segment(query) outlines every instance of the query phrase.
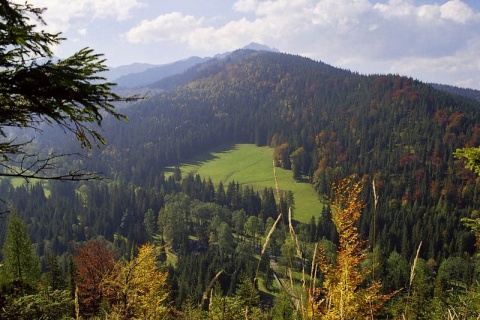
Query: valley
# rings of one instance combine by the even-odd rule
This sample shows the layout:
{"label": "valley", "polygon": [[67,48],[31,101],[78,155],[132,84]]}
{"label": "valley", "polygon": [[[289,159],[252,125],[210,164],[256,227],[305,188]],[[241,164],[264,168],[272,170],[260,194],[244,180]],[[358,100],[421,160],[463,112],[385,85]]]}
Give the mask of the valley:
{"label": "valley", "polygon": [[[271,188],[275,189],[275,179],[274,169],[272,164],[273,154],[273,149],[268,147],[258,147],[254,145],[242,144],[221,147],[211,152],[201,154],[190,161],[181,164],[179,167],[183,175],[193,174],[198,175],[203,178],[211,179],[216,186],[220,181],[225,184],[232,182],[238,182],[241,186],[245,185],[253,187],[254,191],[261,192],[265,188]],[[293,219],[303,223],[308,223],[312,216],[318,219],[322,210],[323,205],[311,184],[306,181],[297,181],[293,179],[290,171],[280,168],[275,168],[279,191],[284,191],[288,190],[293,192],[294,200],[294,215]],[[173,166],[166,170],[173,172]]]}
{"label": "valley", "polygon": [[[463,221],[476,221],[480,204],[480,181],[476,175],[465,167],[465,161],[454,156],[456,149],[480,145],[480,105],[473,99],[440,90],[412,78],[396,75],[362,75],[303,57],[270,51],[239,50],[209,60],[135,90],[152,93],[144,99],[121,105],[122,117],[104,115],[100,132],[107,143],[62,161],[55,174],[80,169],[101,174],[101,179],[65,182],[51,180],[41,184],[3,178],[0,182],[0,192],[4,199],[1,210],[13,218],[0,220],[1,234],[9,234],[12,224],[24,229],[23,238],[32,241],[31,260],[39,262],[30,279],[37,279],[41,273],[44,286],[64,296],[49,299],[63,302],[67,313],[73,313],[75,292],[79,287],[79,311],[84,318],[113,315],[122,306],[118,301],[119,286],[129,291],[122,298],[135,297],[137,288],[127,279],[131,272],[147,292],[163,294],[156,307],[149,308],[172,318],[198,319],[213,318],[220,313],[232,320],[247,312],[250,319],[311,319],[336,311],[323,304],[326,293],[335,300],[343,294],[339,274],[351,274],[351,293],[358,303],[352,313],[381,318],[423,318],[434,314],[440,320],[447,310],[461,310],[467,315],[477,314],[480,305],[478,294],[478,252],[476,235]],[[46,127],[31,150],[41,156],[59,153],[78,154],[78,140],[64,132]],[[4,275],[2,288],[9,314],[16,313],[14,285]],[[86,281],[90,266],[99,271],[99,283]],[[364,309],[366,292],[373,294],[376,307]],[[155,282],[149,284],[137,267],[150,271]],[[44,297],[46,293],[32,288],[32,300]],[[275,282],[274,271],[283,281],[282,291]],[[8,249],[9,237],[1,238],[1,246]],[[277,193],[274,177],[274,164],[279,188]],[[293,208],[293,220],[288,219],[289,208]],[[413,264],[416,277],[409,276]],[[473,301],[463,310],[467,298]],[[34,280],[27,285],[37,288]]]}

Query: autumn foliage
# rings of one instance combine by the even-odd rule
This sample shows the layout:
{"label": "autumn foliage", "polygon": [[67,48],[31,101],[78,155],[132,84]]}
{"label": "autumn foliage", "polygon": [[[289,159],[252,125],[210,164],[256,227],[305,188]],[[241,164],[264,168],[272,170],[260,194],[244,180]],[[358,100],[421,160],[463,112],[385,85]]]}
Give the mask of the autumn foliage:
{"label": "autumn foliage", "polygon": [[336,261],[328,261],[325,254],[319,245],[318,250],[318,257],[317,264],[324,276],[323,286],[311,292],[310,312],[312,319],[360,319],[373,316],[390,296],[380,294],[381,283],[377,281],[371,281],[370,268],[361,266],[367,257],[367,247],[364,240],[360,239],[360,235],[357,230],[356,223],[360,217],[365,203],[359,197],[362,190],[363,181],[359,181],[352,176],[341,181],[333,187],[334,198],[331,204],[332,208],[332,219],[335,224],[339,237]]}
{"label": "autumn foliage", "polygon": [[108,247],[106,243],[97,240],[93,240],[88,242],[84,245],[78,248],[74,258],[75,267],[76,285],[78,289],[78,294],[81,311],[82,314],[91,315],[99,314],[101,303],[104,296],[100,286],[105,276],[113,270],[115,264],[114,253]]}
{"label": "autumn foliage", "polygon": [[112,271],[103,280],[101,286],[110,307],[109,318],[130,319],[163,319],[167,316],[168,306],[166,302],[168,297],[167,276],[167,272],[161,272],[157,266],[157,256],[159,251],[153,244],[147,243],[139,248],[138,256],[130,261],[118,261]]}

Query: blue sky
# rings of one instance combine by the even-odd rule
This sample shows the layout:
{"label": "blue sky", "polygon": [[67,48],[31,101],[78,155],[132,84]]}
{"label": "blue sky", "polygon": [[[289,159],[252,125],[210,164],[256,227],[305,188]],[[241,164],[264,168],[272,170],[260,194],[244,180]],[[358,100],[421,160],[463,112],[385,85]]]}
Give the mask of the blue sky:
{"label": "blue sky", "polygon": [[252,42],[262,43],[286,53],[296,54],[362,73],[394,73],[411,76],[426,82],[435,82],[480,89],[480,0],[132,0],[29,0],[34,5],[48,8],[44,15],[47,31],[62,32],[68,40],[54,50],[57,56],[64,57],[83,47],[90,47],[105,55],[108,65],[117,66],[137,62],[163,64],[190,57],[194,55],[204,57],[240,48]]}

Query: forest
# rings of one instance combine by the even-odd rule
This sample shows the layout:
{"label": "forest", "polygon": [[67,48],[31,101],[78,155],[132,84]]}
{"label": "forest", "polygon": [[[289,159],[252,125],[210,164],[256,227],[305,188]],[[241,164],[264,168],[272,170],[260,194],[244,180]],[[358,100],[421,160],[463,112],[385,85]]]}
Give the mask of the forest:
{"label": "forest", "polygon": [[[88,157],[71,156],[58,171],[81,167],[102,174],[103,180],[65,182],[55,181],[23,183],[15,179],[0,179],[1,204],[0,243],[4,263],[0,275],[0,319],[118,318],[167,319],[352,319],[356,318],[475,319],[480,313],[478,242],[473,231],[461,220],[479,218],[480,179],[453,153],[460,148],[480,145],[480,106],[476,100],[440,90],[412,78],[396,75],[363,75],[298,56],[280,53],[239,50],[223,58],[213,59],[148,86],[156,95],[122,106],[120,111],[129,121],[105,115],[101,133],[108,144],[88,151]],[[275,166],[290,170],[294,179],[310,182],[326,205],[305,224],[295,220],[295,196],[290,192],[269,187],[259,191],[238,182],[214,183],[210,178],[181,172],[178,165],[211,148],[243,142],[273,148]],[[30,147],[39,153],[79,153],[78,141],[57,128],[45,128]],[[25,258],[12,266],[12,244],[21,242]]]}

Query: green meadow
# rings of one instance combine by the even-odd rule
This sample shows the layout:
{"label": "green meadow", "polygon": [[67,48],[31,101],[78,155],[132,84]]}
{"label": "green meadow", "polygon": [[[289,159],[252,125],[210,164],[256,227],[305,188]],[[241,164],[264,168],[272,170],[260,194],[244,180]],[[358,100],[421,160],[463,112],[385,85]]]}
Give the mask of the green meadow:
{"label": "green meadow", "polygon": [[[273,149],[268,147],[258,147],[252,144],[238,144],[231,146],[227,146],[223,148],[210,151],[199,156],[186,163],[181,163],[180,168],[183,176],[193,173],[194,175],[199,174],[202,179],[210,177],[216,187],[221,180],[225,187],[229,182],[234,181],[244,185],[250,185],[256,190],[261,191],[266,187],[270,187],[275,188],[275,183],[273,163]],[[309,222],[313,214],[317,217],[321,214],[322,204],[312,185],[307,182],[298,182],[293,179],[291,171],[278,168],[275,167],[279,190],[291,190],[294,195],[295,205],[293,219],[302,222]]]}
{"label": "green meadow", "polygon": [[[23,178],[15,177],[9,178],[5,178],[5,177],[1,179],[9,179],[12,186],[15,188],[22,186],[27,184],[27,181]],[[41,183],[43,187],[46,198],[50,196],[50,190],[45,182],[37,179],[30,179],[30,183],[34,184]]]}

